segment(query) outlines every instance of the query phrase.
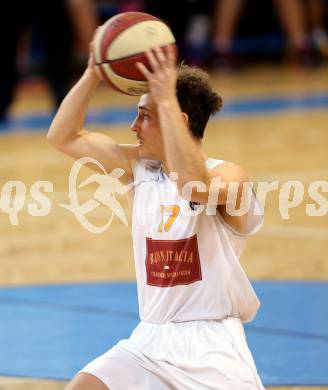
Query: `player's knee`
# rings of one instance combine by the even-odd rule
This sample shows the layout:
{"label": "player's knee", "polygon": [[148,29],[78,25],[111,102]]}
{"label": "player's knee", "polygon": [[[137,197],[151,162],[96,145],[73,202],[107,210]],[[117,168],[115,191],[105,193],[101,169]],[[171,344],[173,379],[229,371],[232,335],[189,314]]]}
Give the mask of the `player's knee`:
{"label": "player's knee", "polygon": [[79,373],[70,381],[64,389],[65,390],[91,390],[89,389],[98,390],[109,390],[107,386],[100,380],[94,376],[90,374],[86,373]]}

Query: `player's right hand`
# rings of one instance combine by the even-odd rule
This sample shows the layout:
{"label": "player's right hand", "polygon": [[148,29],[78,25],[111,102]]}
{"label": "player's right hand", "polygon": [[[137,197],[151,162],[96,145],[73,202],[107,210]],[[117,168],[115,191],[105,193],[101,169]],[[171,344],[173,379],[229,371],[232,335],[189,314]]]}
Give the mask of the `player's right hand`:
{"label": "player's right hand", "polygon": [[[94,40],[92,40],[89,46],[89,56],[87,70],[91,75],[99,80],[101,79],[101,76],[98,70],[97,69],[94,56]],[[100,27],[98,27],[95,32],[94,36],[96,35],[99,28]]]}

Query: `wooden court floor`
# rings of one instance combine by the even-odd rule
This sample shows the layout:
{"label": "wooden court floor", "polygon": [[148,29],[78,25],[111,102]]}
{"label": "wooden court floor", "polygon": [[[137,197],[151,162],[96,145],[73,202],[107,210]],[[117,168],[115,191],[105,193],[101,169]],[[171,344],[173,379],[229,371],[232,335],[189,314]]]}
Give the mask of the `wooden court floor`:
{"label": "wooden court floor", "polygon": [[[312,217],[306,215],[306,203],[313,203],[307,192],[311,182],[315,180],[328,180],[327,131],[328,113],[326,109],[300,110],[239,116],[225,116],[210,123],[204,141],[204,148],[209,156],[236,162],[245,168],[252,179],[284,182],[295,179],[304,185],[305,198],[299,206],[290,210],[290,219],[282,219],[278,205],[279,190],[269,194],[265,207],[266,215],[264,228],[250,240],[241,261],[249,277],[260,280],[328,280],[328,216]],[[28,133],[17,130],[12,134],[3,134],[0,139],[0,169],[1,185],[10,180],[21,180],[28,190],[24,206],[18,216],[18,226],[11,225],[8,215],[0,211],[0,259],[1,263],[0,286],[82,281],[132,280],[134,276],[130,230],[115,218],[108,231],[99,235],[88,232],[78,223],[73,214],[59,207],[58,203],[68,203],[68,177],[73,161],[55,150],[46,142],[45,131]],[[267,96],[298,96],[316,93],[328,93],[328,69],[306,72],[293,69],[266,69],[252,69],[236,75],[214,75],[213,84],[226,101]],[[25,87],[19,89],[13,109],[13,115],[25,115],[33,111],[47,111],[51,105],[47,92],[43,87]],[[47,180],[53,183],[54,189],[52,193],[47,194],[52,204],[51,212],[46,217],[31,217],[28,213],[28,206],[33,200],[29,194],[30,186],[37,180]],[[63,389],[63,382],[34,381],[30,379],[0,378],[0,389]],[[90,108],[132,105],[136,104],[137,100],[114,93],[103,87],[96,92]],[[115,126],[111,128],[91,125],[90,130],[105,132],[121,143],[135,142],[135,137],[127,127]],[[109,219],[108,209],[100,207],[90,213],[90,219],[96,224],[102,224]],[[91,186],[80,192],[81,200],[90,198],[96,188]],[[87,176],[91,173],[86,168],[82,175]]]}
{"label": "wooden court floor", "polygon": [[[60,382],[40,380],[26,379],[1,378],[0,378],[1,379],[0,386],[0,390],[22,390],[20,389],[29,390],[63,390],[66,382]],[[283,387],[274,387],[272,388],[267,388],[267,390],[320,390],[327,389],[324,387],[287,387],[289,388]]]}

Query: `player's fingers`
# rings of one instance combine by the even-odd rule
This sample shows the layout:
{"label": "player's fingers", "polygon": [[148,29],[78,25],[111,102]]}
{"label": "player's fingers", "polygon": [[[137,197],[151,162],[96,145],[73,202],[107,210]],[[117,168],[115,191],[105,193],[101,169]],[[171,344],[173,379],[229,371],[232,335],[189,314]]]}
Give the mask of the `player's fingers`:
{"label": "player's fingers", "polygon": [[89,45],[89,54],[88,65],[89,67],[93,67],[95,64],[95,62],[93,50],[93,45],[91,42]]}
{"label": "player's fingers", "polygon": [[93,56],[94,52],[94,43],[92,40],[89,44],[89,57]]}
{"label": "player's fingers", "polygon": [[166,65],[167,63],[167,57],[164,52],[162,48],[157,46],[158,47],[154,47],[153,50],[154,53],[157,58],[158,62],[162,65]]}
{"label": "player's fingers", "polygon": [[175,67],[176,65],[176,57],[174,47],[172,45],[168,45],[170,46],[167,46],[167,56],[169,64],[171,67]]}
{"label": "player's fingers", "polygon": [[89,57],[89,64],[91,67],[95,66],[95,61],[94,56],[92,51],[91,50]]}
{"label": "player's fingers", "polygon": [[155,72],[159,70],[160,68],[160,66],[154,54],[151,50],[147,50],[146,53],[145,53],[150,65],[153,72]]}
{"label": "player's fingers", "polygon": [[149,81],[151,77],[152,73],[148,70],[144,64],[140,62],[138,62],[137,61],[136,66],[147,80]]}

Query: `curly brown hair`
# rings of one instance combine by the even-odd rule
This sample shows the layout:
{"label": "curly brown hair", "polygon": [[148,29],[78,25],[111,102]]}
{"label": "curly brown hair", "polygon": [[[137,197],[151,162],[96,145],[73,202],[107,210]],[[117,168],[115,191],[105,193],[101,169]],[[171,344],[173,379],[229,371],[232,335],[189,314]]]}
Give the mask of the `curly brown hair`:
{"label": "curly brown hair", "polygon": [[182,64],[178,65],[177,90],[177,97],[182,111],[188,115],[188,120],[189,128],[195,138],[202,139],[209,117],[219,111],[222,106],[222,98],[215,92],[211,88],[208,74],[199,68]]}

